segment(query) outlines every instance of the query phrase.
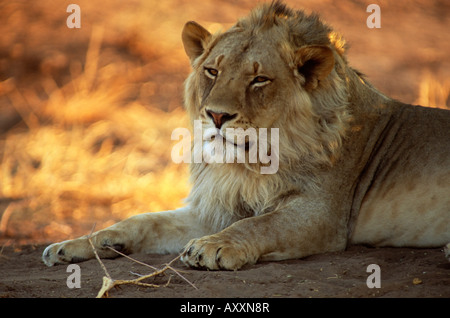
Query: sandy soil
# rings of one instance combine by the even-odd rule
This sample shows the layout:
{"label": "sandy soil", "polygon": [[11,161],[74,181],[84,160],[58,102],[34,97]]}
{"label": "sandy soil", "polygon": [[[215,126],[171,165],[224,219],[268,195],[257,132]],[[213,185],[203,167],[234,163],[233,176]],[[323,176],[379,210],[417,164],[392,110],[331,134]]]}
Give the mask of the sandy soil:
{"label": "sandy soil", "polygon": [[[164,286],[171,275],[169,285],[156,288],[126,286],[111,291],[109,297],[228,297],[268,297],[272,298],[301,297],[450,297],[450,265],[444,257],[442,249],[372,248],[357,246],[343,252],[311,256],[304,259],[256,264],[235,272],[198,271],[187,268],[177,260],[174,265],[196,288],[170,271],[150,282]],[[390,1],[382,4],[382,29],[368,29],[365,22],[368,15],[364,10],[371,1],[325,1],[304,1],[303,6],[308,10],[316,10],[331,24],[344,34],[350,45],[349,58],[353,66],[365,73],[373,84],[386,94],[406,102],[413,103],[419,100],[421,80],[432,71],[439,80],[450,78],[450,44],[448,32],[450,28],[450,6],[448,1]],[[66,272],[67,266],[46,267],[40,260],[45,245],[30,244],[23,246],[12,235],[0,237],[3,247],[0,253],[0,297],[63,297],[95,297],[100,289],[104,273],[96,259],[79,264],[81,271],[81,288],[69,289],[66,283],[70,273]],[[192,8],[189,12],[191,20],[218,21],[225,25],[254,5],[256,1],[220,1],[214,5],[200,1],[190,1]],[[105,260],[104,264],[114,279],[129,279],[137,277],[130,273],[149,274],[149,269],[123,258]],[[378,264],[381,270],[381,288],[367,288],[366,281],[369,275],[366,271],[369,264]],[[72,54],[84,54],[87,40],[80,35],[57,41],[76,42],[66,48],[68,57]],[[160,268],[177,255],[132,255],[137,259]],[[186,73],[162,72],[151,75],[159,81],[173,82],[179,88]],[[6,63],[8,69],[14,76],[21,67]],[[37,74],[26,77],[28,84],[40,80]],[[174,91],[157,93],[162,102]],[[92,15],[101,18],[103,8],[94,8]],[[8,119],[13,124],[21,119],[16,113]],[[89,29],[89,14],[83,20],[84,30]],[[86,221],[89,225],[79,231],[86,234],[93,223]],[[89,4],[82,2],[83,13],[88,11]],[[300,7],[299,1],[286,1],[296,7]],[[188,7],[184,5],[181,9],[174,8],[174,15]],[[2,109],[3,119],[9,111],[7,107]],[[228,9],[224,15],[220,10],[222,6]],[[10,199],[0,197],[0,203],[5,202]],[[32,10],[30,17],[40,16]],[[182,26],[181,22],[177,27],[177,35]],[[188,69],[186,60],[183,69]],[[2,129],[6,130],[9,126],[5,124]],[[105,11],[105,18],[110,11]]]}
{"label": "sandy soil", "polygon": [[[195,288],[172,271],[168,270],[163,275],[144,281],[162,286],[158,288],[129,285],[109,291],[109,297],[188,298],[206,297],[211,298],[237,298],[342,297],[432,297],[446,298],[450,297],[450,263],[444,258],[443,249],[375,248],[357,246],[343,252],[311,256],[301,260],[259,263],[253,266],[248,266],[239,271],[200,271],[187,268],[178,260],[171,265],[196,287]],[[67,283],[74,271],[67,272],[67,266],[62,265],[49,268],[39,261],[44,247],[40,245],[19,248],[5,247],[1,255],[0,262],[0,272],[2,276],[0,283],[0,297],[95,297],[101,289],[104,272],[97,259],[79,263],[81,288],[68,288]],[[149,275],[153,270],[125,258],[121,257],[113,260],[102,260],[112,279],[136,279],[136,274]],[[161,269],[177,255],[149,255],[135,254],[132,258]],[[373,272],[367,272],[367,267],[371,264],[380,265],[380,276],[381,288],[368,288],[367,279]]]}

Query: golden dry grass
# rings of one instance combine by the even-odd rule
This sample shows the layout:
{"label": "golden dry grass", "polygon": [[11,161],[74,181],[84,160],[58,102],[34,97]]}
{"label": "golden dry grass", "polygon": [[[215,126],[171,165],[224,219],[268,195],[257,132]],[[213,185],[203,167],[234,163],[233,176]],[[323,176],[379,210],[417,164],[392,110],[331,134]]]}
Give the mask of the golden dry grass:
{"label": "golden dry grass", "polygon": [[[187,195],[187,166],[171,164],[171,131],[177,127],[186,127],[185,115],[179,109],[169,112],[147,108],[135,100],[119,107],[119,100],[126,91],[126,77],[119,80],[105,69],[99,69],[96,78],[101,77],[101,84],[93,89],[85,72],[68,84],[73,87],[54,88],[50,93],[49,97],[39,110],[27,112],[22,110],[23,118],[29,130],[9,133],[5,140],[0,173],[2,197],[20,199],[19,204],[12,202],[9,208],[15,210],[8,212],[14,217],[33,209],[32,221],[39,214],[45,215],[48,225],[41,230],[48,235],[57,231],[59,222],[65,223],[67,216],[75,220],[90,219],[102,219],[105,224],[111,219],[115,221],[139,212],[154,211],[176,208],[182,204],[181,199]],[[37,118],[51,118],[51,124],[41,125]],[[1,220],[1,229],[9,230],[5,216]],[[63,231],[67,235],[75,234],[66,226]],[[20,91],[16,90],[12,94],[20,95]]]}
{"label": "golden dry grass", "polygon": [[163,111],[151,105],[145,105],[137,98],[128,98],[138,90],[145,89],[148,95],[151,83],[139,82],[146,67],[120,60],[101,66],[102,42],[104,38],[104,27],[93,27],[84,64],[81,70],[73,71],[69,81],[60,88],[51,76],[43,76],[40,83],[46,97],[41,97],[36,89],[31,87],[18,87],[11,78],[1,82],[1,92],[20,115],[26,127],[21,126],[8,132],[1,141],[0,198],[9,198],[0,220],[0,230],[4,241],[9,238],[39,241],[49,241],[83,234],[87,224],[97,222],[97,228],[101,228],[131,215],[148,211],[157,211],[178,208],[189,189],[186,165],[176,165],[172,163],[170,156],[173,143],[170,138],[172,130],[177,127],[187,127],[186,116],[180,108],[180,96],[172,96],[176,105],[172,111]]}
{"label": "golden dry grass", "polygon": [[430,72],[426,72],[423,78],[420,83],[419,90],[419,96],[415,103],[422,105],[426,105],[430,107],[435,107],[439,108],[450,109],[450,80],[447,79],[441,80],[437,78],[432,74]]}

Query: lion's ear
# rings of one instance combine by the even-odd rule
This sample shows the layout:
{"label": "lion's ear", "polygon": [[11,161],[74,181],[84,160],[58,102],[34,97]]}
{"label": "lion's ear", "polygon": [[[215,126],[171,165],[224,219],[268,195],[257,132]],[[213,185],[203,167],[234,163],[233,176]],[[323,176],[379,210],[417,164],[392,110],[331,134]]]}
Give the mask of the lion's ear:
{"label": "lion's ear", "polygon": [[197,23],[192,21],[186,23],[183,29],[182,34],[182,39],[184,47],[186,53],[190,59],[191,63],[193,63],[195,59],[203,53],[205,49],[207,43],[211,35],[207,30]]}
{"label": "lion's ear", "polygon": [[334,67],[335,59],[332,50],[326,46],[308,46],[298,49],[295,53],[295,61],[297,66],[297,70],[305,79],[304,87],[308,90],[312,90],[316,88],[319,82],[328,76]]}

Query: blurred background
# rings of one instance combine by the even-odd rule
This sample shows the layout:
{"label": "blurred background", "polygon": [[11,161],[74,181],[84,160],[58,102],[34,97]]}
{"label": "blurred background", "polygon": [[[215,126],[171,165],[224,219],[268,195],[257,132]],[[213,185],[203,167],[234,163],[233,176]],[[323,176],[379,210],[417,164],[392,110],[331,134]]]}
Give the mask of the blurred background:
{"label": "blurred background", "polygon": [[[182,46],[180,34],[185,21],[195,20],[211,31],[225,30],[261,1],[245,0],[166,0],[52,1],[0,0],[0,246],[58,241],[88,234],[95,223],[97,230],[137,213],[173,209],[181,206],[190,189],[187,165],[171,163],[170,154],[175,141],[170,138],[173,129],[188,126],[182,103],[183,82],[191,69]],[[341,0],[286,0],[294,8],[317,12],[338,31],[343,34],[350,46],[348,57],[351,65],[365,74],[374,85],[387,95],[405,102],[446,108],[450,108],[450,0],[385,1]],[[375,2],[381,7],[381,29],[368,29],[366,6]],[[70,3],[76,3],[81,9],[81,29],[69,29],[65,21],[71,13],[65,12]]]}

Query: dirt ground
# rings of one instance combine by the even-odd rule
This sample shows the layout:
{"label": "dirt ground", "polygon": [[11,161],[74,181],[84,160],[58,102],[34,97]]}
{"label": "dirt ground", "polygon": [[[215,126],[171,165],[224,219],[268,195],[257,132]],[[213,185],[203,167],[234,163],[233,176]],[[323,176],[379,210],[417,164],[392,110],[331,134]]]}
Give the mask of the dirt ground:
{"label": "dirt ground", "polygon": [[[65,28],[66,4],[50,10],[53,1],[32,2],[18,1],[11,4],[14,10],[9,15],[20,20],[22,29],[10,24],[0,24],[0,80],[4,82],[0,89],[0,142],[18,126],[25,126],[20,116],[14,109],[24,110],[13,105],[6,96],[9,79],[14,79],[18,89],[26,92],[50,74],[58,85],[65,85],[69,73],[76,71],[77,63],[71,69],[66,61],[85,55],[93,24],[102,22],[105,27],[105,49],[112,57],[133,62],[138,61],[144,70],[151,70],[136,81],[152,80],[152,95],[139,94],[141,101],[160,105],[166,112],[180,107],[182,82],[190,69],[178,36],[185,20],[195,20],[207,26],[213,26],[214,20],[226,27],[260,1],[184,1],[172,0],[177,5],[168,11],[152,12],[152,17],[179,17],[182,21],[168,22],[158,28],[142,18],[141,1],[112,1],[114,6],[107,7],[92,5],[89,1],[79,0],[83,16],[82,27],[77,33]],[[450,264],[444,257],[442,249],[378,248],[355,246],[343,252],[311,256],[300,260],[260,263],[235,272],[223,271],[200,271],[187,268],[178,260],[172,264],[195,288],[171,270],[147,282],[162,285],[157,288],[133,286],[123,286],[108,293],[111,298],[133,297],[144,298],[197,298],[210,297],[241,298],[376,297],[427,297],[450,298]],[[294,7],[315,11],[344,35],[350,45],[349,56],[350,64],[367,75],[368,79],[385,94],[405,102],[428,104],[436,101],[442,107],[449,107],[450,67],[450,4],[447,0],[387,1],[381,3],[381,29],[369,29],[366,25],[366,6],[376,1],[293,1],[285,1]],[[46,267],[40,259],[46,243],[89,233],[93,223],[103,224],[96,216],[65,213],[63,217],[41,214],[37,217],[37,206],[41,212],[46,210],[38,204],[32,205],[33,193],[8,194],[0,177],[0,225],[4,231],[0,233],[0,298],[90,298],[96,296],[101,287],[104,271],[95,259],[80,264],[81,288],[67,287],[67,266]],[[124,258],[103,261],[113,279],[135,279],[137,273],[144,275],[150,273],[150,269]],[[177,255],[132,255],[135,259],[160,268]],[[379,264],[381,288],[368,288],[366,281],[371,273],[366,270],[370,264]],[[124,27],[125,21],[117,17],[121,12],[137,16],[134,26]],[[170,52],[169,58],[162,59],[156,43],[172,40],[175,45],[165,43],[162,47]],[[24,33],[21,45],[13,45],[15,40],[12,32]],[[115,213],[104,224],[110,224],[124,217]],[[6,2],[0,5],[0,15],[7,12]],[[143,25],[148,28],[149,39],[139,27]],[[175,35],[163,33],[170,27]],[[26,37],[26,32],[35,32],[33,36]],[[45,94],[38,90],[37,98]],[[126,96],[127,102],[136,96]],[[150,38],[154,47],[147,43]],[[31,163],[38,168],[40,163]],[[168,62],[173,68],[166,68]],[[20,172],[18,164],[14,169]]]}
{"label": "dirt ground", "polygon": [[[161,287],[144,287],[133,285],[124,285],[109,292],[111,298],[131,297],[162,298],[282,298],[302,297],[307,298],[340,297],[427,297],[450,298],[450,263],[445,259],[442,249],[376,248],[356,246],[342,252],[311,256],[304,259],[278,262],[267,262],[245,267],[238,271],[201,271],[187,268],[178,260],[171,265],[180,274],[196,287],[195,288],[176,273],[170,270],[159,276],[144,281]],[[106,275],[96,258],[80,264],[80,288],[69,288],[66,281],[75,282],[72,278],[73,270],[68,272],[65,265],[47,267],[39,260],[45,245],[33,246],[29,245],[19,248],[5,247],[0,257],[0,297],[65,298],[94,298],[102,287],[102,277]],[[128,259],[122,257],[112,260],[102,260],[112,279],[136,279],[138,274],[149,275],[153,270]],[[132,258],[161,269],[177,255],[150,255],[134,254]],[[367,281],[373,270],[367,271],[369,264],[377,264],[380,268],[380,288],[368,288]]]}

